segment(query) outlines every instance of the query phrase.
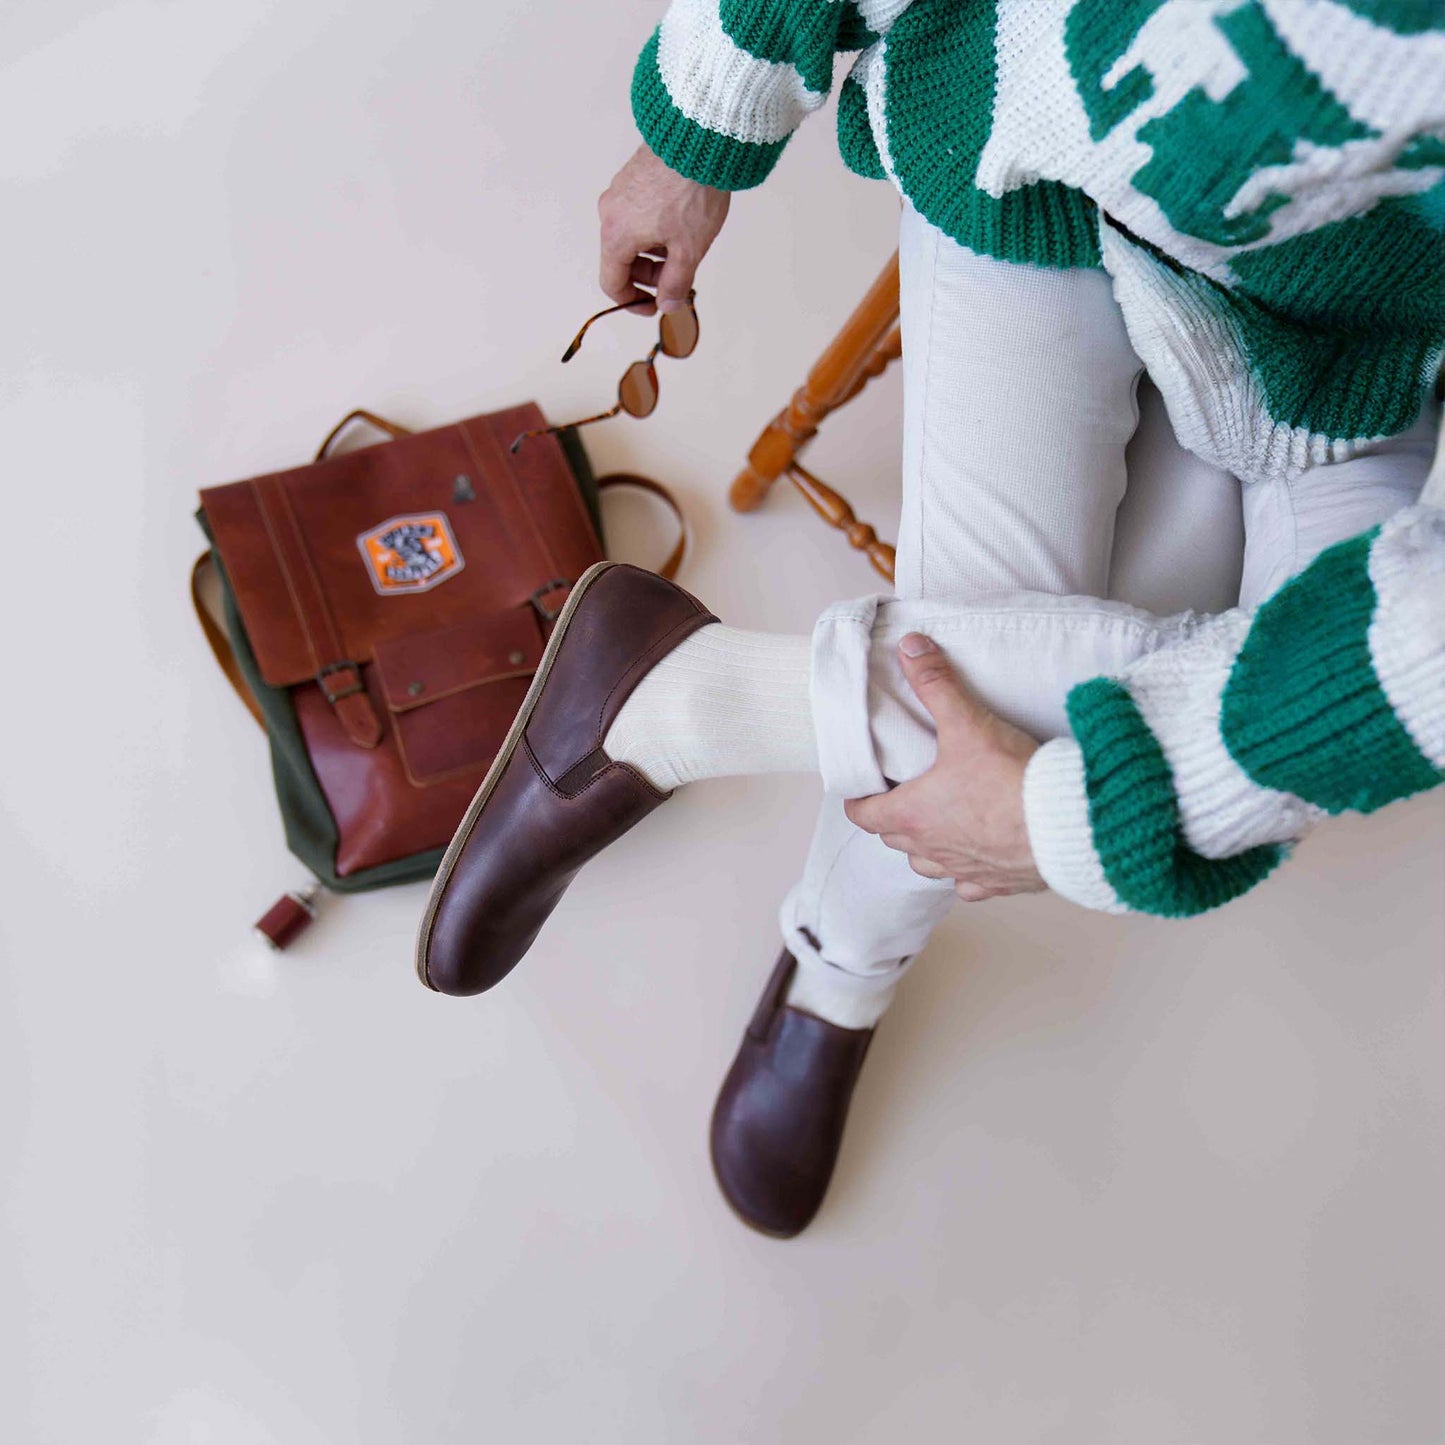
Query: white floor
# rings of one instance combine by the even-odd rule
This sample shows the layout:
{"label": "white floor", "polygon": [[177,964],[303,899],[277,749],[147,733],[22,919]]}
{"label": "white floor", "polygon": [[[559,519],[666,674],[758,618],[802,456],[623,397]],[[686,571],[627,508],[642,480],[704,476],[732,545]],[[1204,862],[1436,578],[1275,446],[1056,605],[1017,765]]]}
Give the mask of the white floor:
{"label": "white floor", "polygon": [[[1042,897],[959,911],[915,976],[872,1053],[833,1194],[814,1230],[787,1245],[742,1230],[714,1192],[704,1147],[709,1106],[775,949],[773,912],[805,845],[815,787],[801,778],[698,786],[585,873],[521,972],[493,997],[460,1003],[419,989],[408,961],[420,887],[343,902],[283,961],[248,952],[246,925],[299,870],[283,853],[260,740],[213,670],[184,596],[197,487],[293,463],[356,403],[423,425],[535,395],[557,419],[604,404],[649,329],[619,320],[564,370],[559,349],[594,305],[594,197],[633,144],[627,82],[656,5],[231,0],[226,6],[9,0],[0,15],[0,433],[9,528],[0,575],[7,688],[0,927],[8,984],[0,1017],[0,1439],[20,1445],[372,1445],[935,1441],[1403,1445],[1445,1439],[1442,1114],[1445,1103],[1445,801],[1437,796],[1327,829],[1258,895],[1192,925],[1111,921]],[[828,598],[872,589],[866,566],[787,494],[753,517],[731,515],[722,494],[747,444],[892,249],[892,195],[842,171],[825,117],[800,138],[768,188],[742,198],[698,289],[704,341],[691,361],[663,363],[657,416],[595,430],[593,456],[669,479],[695,515],[700,547],[684,579],[732,622],[801,631]],[[894,377],[837,422],[811,458],[891,536],[898,404]],[[618,551],[646,561],[649,518],[617,512]]]}

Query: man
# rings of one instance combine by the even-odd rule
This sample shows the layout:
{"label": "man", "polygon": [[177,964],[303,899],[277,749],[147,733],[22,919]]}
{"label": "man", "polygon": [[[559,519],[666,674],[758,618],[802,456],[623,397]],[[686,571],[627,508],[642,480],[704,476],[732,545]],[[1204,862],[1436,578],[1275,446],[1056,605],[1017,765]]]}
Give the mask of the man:
{"label": "man", "polygon": [[[904,198],[900,251],[905,402],[897,596],[835,604],[806,639],[729,630],[680,590],[624,568],[603,568],[577,585],[517,724],[444,863],[423,925],[418,964],[432,987],[474,993],[517,963],[576,868],[686,781],[728,773],[815,769],[829,790],[807,864],[781,910],[784,951],[717,1103],[711,1149],[724,1194],[755,1228],[795,1235],[820,1206],[866,1046],[902,975],[955,895],[971,901],[1047,884],[1088,907],[1184,914],[1226,901],[1268,874],[1287,843],[1327,812],[1372,807],[1440,782],[1445,753],[1445,532],[1435,511],[1415,507],[1436,433],[1427,394],[1445,332],[1440,252],[1445,203],[1445,18],[1410,4],[1213,0],[950,3],[928,0],[676,0],[636,67],[632,103],[645,143],[601,198],[603,290],[639,311],[683,305],[735,191],[763,181],[793,128],[827,97],[836,52],[862,52],[839,93],[839,144],[853,169],[893,180]],[[1239,608],[1214,619],[1153,615],[1106,600],[1138,382],[1146,366],[1178,438],[1178,484],[1203,467],[1241,480],[1246,544]]]}

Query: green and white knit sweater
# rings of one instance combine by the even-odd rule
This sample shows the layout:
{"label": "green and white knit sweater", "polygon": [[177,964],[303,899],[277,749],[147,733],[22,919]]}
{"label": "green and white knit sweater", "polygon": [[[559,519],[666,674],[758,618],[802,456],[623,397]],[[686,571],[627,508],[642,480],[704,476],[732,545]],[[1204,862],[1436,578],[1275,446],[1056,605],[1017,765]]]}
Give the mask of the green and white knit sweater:
{"label": "green and white knit sweater", "polygon": [[828,97],[836,52],[861,51],[838,95],[838,134],[845,161],[863,175],[888,176],[926,219],[975,252],[1062,267],[1104,264],[1112,275],[1133,344],[1161,391],[1180,442],[1244,480],[1296,475],[1406,429],[1418,414],[1445,339],[1445,0],[675,0],[643,52],[633,79],[633,111],[646,143],[675,171],[724,190],[755,186],[767,176],[793,130]]}
{"label": "green and white knit sweater", "polygon": [[[675,170],[714,187],[740,189],[764,180],[796,126],[827,99],[837,52],[861,51],[839,95],[838,134],[845,161],[862,175],[887,176],[928,221],[973,250],[1011,261],[1108,269],[1134,345],[1161,391],[1180,442],[1246,482],[1284,478],[1307,486],[1310,468],[1351,457],[1410,426],[1420,412],[1445,342],[1445,0],[675,0],[635,70],[632,108],[647,145]],[[1235,898],[1277,866],[1287,844],[1328,813],[1371,810],[1445,781],[1445,511],[1422,505],[1326,552],[1258,610],[1204,620],[1187,639],[1070,694],[1071,736],[1045,744],[1030,762],[1024,792],[1038,866],[1053,889],[1090,908],[1186,916]]]}

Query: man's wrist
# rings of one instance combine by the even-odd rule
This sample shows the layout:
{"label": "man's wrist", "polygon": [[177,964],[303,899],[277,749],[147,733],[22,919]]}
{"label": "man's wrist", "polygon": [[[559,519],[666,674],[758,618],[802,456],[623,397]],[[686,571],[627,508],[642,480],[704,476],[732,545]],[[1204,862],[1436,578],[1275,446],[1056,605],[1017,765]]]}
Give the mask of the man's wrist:
{"label": "man's wrist", "polygon": [[[694,121],[675,103],[660,73],[658,62],[659,32],[655,32],[640,56],[634,73],[631,96],[634,118],[648,149],[672,170],[690,180],[719,190],[734,191],[759,186],[772,170],[789,138],[753,142],[739,139]],[[740,109],[745,108],[745,94],[736,101]]]}

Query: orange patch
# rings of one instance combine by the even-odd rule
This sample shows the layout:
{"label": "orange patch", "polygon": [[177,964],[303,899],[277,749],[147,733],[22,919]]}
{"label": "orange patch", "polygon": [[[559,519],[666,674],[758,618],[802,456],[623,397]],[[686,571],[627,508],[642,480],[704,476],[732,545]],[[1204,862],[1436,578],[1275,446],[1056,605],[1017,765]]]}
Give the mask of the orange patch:
{"label": "orange patch", "polygon": [[365,561],[373,586],[380,595],[391,595],[420,592],[435,586],[461,570],[464,563],[444,513],[397,515],[357,538],[357,544]]}

